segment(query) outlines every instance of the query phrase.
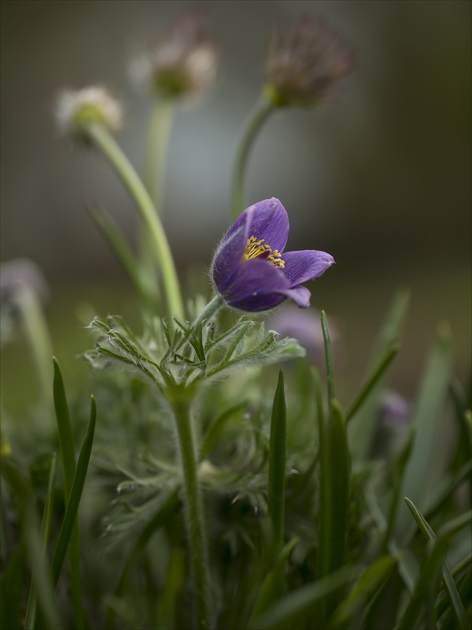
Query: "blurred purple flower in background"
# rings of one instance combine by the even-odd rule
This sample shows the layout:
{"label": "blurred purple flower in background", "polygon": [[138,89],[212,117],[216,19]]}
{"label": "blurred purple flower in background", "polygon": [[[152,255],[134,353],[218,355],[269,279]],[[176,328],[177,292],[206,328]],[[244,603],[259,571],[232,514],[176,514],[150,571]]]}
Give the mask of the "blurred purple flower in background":
{"label": "blurred purple flower in background", "polygon": [[391,391],[386,391],[383,398],[380,409],[380,415],[381,421],[386,427],[393,428],[407,424],[410,418],[411,410],[411,406],[409,402],[398,393]]}
{"label": "blurred purple flower in background", "polygon": [[352,51],[345,47],[337,34],[332,31],[324,20],[304,16],[285,29],[280,29],[273,34],[266,67],[266,95],[275,105],[282,106],[296,105],[304,107],[311,107],[326,99],[335,83],[352,70],[354,59]]}
{"label": "blurred purple flower in background", "polygon": [[[289,337],[295,338],[306,351],[310,363],[320,366],[324,366],[324,341],[322,331],[319,311],[314,309],[302,310],[295,307],[287,307],[273,315],[268,323],[269,327],[277,332],[281,338]],[[329,327],[331,342],[334,353],[338,345],[339,335],[336,327],[330,319]]]}
{"label": "blurred purple flower in background", "polygon": [[245,311],[256,312],[272,309],[288,298],[292,299],[300,308],[307,308],[310,303],[310,290],[300,285],[321,275],[334,263],[333,257],[326,252],[314,250],[306,250],[284,253],[289,231],[289,222],[287,212],[278,199],[272,198],[253,204],[241,214],[225,235],[216,252],[211,267],[211,274],[216,290],[225,300],[229,306]]}

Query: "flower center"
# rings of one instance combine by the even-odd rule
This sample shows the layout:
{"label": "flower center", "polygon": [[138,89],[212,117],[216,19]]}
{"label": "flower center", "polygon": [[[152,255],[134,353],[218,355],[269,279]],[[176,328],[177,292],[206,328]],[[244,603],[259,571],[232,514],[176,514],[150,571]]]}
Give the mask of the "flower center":
{"label": "flower center", "polygon": [[282,260],[281,255],[277,250],[272,250],[269,244],[264,244],[264,239],[257,240],[255,236],[251,236],[248,240],[241,261],[242,262],[260,257],[262,257],[273,265],[281,269],[285,268],[285,262]]}

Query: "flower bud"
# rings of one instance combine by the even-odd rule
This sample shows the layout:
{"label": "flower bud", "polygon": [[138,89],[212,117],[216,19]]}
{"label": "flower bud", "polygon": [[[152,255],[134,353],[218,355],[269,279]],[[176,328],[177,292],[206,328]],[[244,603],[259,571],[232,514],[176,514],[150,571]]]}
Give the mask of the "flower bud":
{"label": "flower bud", "polygon": [[212,38],[207,31],[207,23],[202,14],[197,11],[193,10],[184,13],[174,22],[169,31],[166,38],[154,45],[149,45],[143,53],[135,58],[131,66],[132,75],[137,82],[151,86],[159,93],[171,99],[187,98],[192,99],[200,96],[208,89],[216,74],[219,58],[219,51]]}
{"label": "flower bud", "polygon": [[353,54],[343,44],[335,33],[330,30],[324,20],[305,16],[286,28],[273,33],[266,68],[266,78],[265,93],[268,99],[279,107],[294,105],[305,107],[313,106],[325,100],[336,82],[350,72],[353,66]]}
{"label": "flower bud", "polygon": [[89,122],[97,122],[102,124],[111,131],[116,131],[122,127],[122,106],[103,86],[91,86],[77,91],[64,90],[59,96],[57,102],[56,114],[59,128],[63,133],[68,134],[77,139],[86,140],[84,129]]}

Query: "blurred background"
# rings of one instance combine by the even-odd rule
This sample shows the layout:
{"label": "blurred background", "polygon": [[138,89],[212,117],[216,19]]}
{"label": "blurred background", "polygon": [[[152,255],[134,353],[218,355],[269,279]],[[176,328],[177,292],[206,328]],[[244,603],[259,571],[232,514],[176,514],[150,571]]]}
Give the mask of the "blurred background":
{"label": "blurred background", "polygon": [[[104,160],[60,137],[54,121],[54,101],[61,88],[79,88],[98,82],[106,85],[125,102],[126,120],[118,141],[141,173],[144,165],[146,132],[154,98],[133,88],[128,71],[131,52],[139,41],[163,34],[176,15],[192,5],[205,10],[223,55],[217,83],[199,105],[179,110],[171,140],[165,196],[165,226],[183,279],[198,271],[205,287],[205,270],[216,244],[229,224],[231,170],[239,133],[261,90],[270,28],[304,14],[323,16],[355,52],[356,66],[328,106],[312,111],[287,108],[273,116],[264,128],[250,157],[246,193],[248,204],[273,195],[281,199],[291,218],[289,249],[319,248],[333,254],[338,264],[312,286],[312,306],[326,309],[339,330],[344,348],[339,370],[344,373],[346,396],[358,383],[376,333],[396,289],[411,289],[412,300],[401,352],[392,373],[392,385],[412,397],[439,322],[449,321],[455,341],[455,372],[464,379],[469,371],[471,336],[471,3],[451,0],[417,1],[239,2],[60,1],[1,2],[1,261],[29,257],[41,267],[52,290],[46,308],[56,352],[66,375],[78,377],[88,370],[76,356],[92,344],[83,323],[89,313],[121,312],[129,319],[137,318],[135,297],[122,271],[87,213],[87,205],[97,202],[110,211],[133,241],[138,224],[131,200]],[[23,405],[35,380],[21,336],[4,349],[2,364],[3,403],[7,410]],[[20,373],[22,387],[13,387]]]}

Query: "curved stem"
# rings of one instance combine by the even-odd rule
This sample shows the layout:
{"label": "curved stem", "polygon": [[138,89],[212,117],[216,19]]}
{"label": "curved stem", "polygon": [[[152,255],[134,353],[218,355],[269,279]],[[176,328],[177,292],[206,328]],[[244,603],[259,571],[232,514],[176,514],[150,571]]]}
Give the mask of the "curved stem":
{"label": "curved stem", "polygon": [[247,123],[237,150],[233,172],[232,185],[232,211],[234,220],[244,209],[244,178],[249,154],[256,137],[263,125],[270,115],[276,108],[274,104],[263,97],[257,104]]}
{"label": "curved stem", "polygon": [[201,630],[208,630],[211,626],[209,595],[209,572],[205,531],[197,465],[198,460],[189,402],[177,396],[173,403],[178,441],[182,479],[184,488],[186,525],[189,542],[189,554],[195,601],[196,629]]}
{"label": "curved stem", "polygon": [[183,307],[179,283],[171,251],[164,231],[156,212],[151,198],[130,162],[112,136],[105,127],[94,122],[90,122],[84,127],[90,141],[102,151],[129,192],[137,207],[153,241],[154,251],[163,282],[169,316],[183,319]]}
{"label": "curved stem", "polygon": [[163,193],[164,189],[166,158],[168,150],[170,134],[175,113],[175,107],[174,102],[168,99],[161,99],[156,102],[150,118],[148,137],[145,173],[145,183],[158,215],[162,217],[163,211],[162,207],[164,197]]}

